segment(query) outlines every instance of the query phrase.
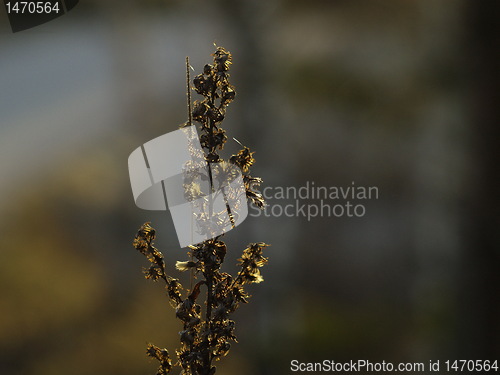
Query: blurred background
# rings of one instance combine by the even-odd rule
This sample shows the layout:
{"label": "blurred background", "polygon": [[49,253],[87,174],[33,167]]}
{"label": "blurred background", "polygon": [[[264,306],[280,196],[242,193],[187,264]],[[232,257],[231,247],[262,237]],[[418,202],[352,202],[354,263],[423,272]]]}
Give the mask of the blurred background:
{"label": "blurred background", "polygon": [[[249,287],[253,298],[234,315],[239,342],[218,366],[217,374],[290,374],[290,361],[353,360],[425,362],[450,359],[492,360],[500,358],[500,292],[498,98],[499,1],[294,0],[146,1],[83,1],[66,15],[41,26],[12,34],[4,11],[0,17],[0,325],[0,374],[14,375],[154,374],[157,364],[144,356],[147,341],[173,351],[178,345],[181,327],[160,286],[142,278],[141,269],[147,262],[131,245],[139,225],[149,220],[158,232],[157,246],[163,252],[173,275],[175,261],[187,259],[185,250],[180,249],[169,212],[143,211],[135,207],[128,178],[127,157],[136,147],[185,123],[185,56],[189,56],[197,75],[211,58],[215,43],[233,52],[232,83],[236,86],[237,100],[229,108],[223,128],[257,153],[253,174],[264,178],[264,186],[298,188],[313,180],[316,186],[377,186],[379,198],[363,201],[367,213],[362,217],[248,217],[244,224],[226,235],[229,251],[226,270],[232,271],[242,249],[250,242],[264,241],[273,245],[266,250],[271,262],[263,269],[264,283]],[[226,156],[238,149],[237,143],[228,142]],[[284,204],[271,198],[269,205]]]}

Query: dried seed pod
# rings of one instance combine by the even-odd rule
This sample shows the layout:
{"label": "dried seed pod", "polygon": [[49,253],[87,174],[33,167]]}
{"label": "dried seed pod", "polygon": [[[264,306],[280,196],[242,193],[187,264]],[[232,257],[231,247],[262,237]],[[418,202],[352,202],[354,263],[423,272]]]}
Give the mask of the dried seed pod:
{"label": "dried seed pod", "polygon": [[192,113],[193,119],[197,121],[203,119],[207,112],[208,108],[208,106],[203,102],[196,102],[195,101],[194,106]]}
{"label": "dried seed pod", "polygon": [[211,75],[213,72],[213,66],[209,64],[207,64],[204,66],[203,73],[206,75]]}

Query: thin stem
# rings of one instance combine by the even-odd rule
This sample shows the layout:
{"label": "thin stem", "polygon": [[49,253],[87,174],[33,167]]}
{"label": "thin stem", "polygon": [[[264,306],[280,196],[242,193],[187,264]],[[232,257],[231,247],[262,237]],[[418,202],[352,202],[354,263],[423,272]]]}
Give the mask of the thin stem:
{"label": "thin stem", "polygon": [[191,126],[192,124],[192,118],[191,99],[191,95],[190,74],[190,69],[189,58],[190,57],[186,56],[186,84],[187,92],[186,90],[187,95],[187,99],[188,119],[188,125]]}
{"label": "thin stem", "polygon": [[[188,126],[192,126],[192,117],[191,96],[191,86],[190,69],[191,67],[189,61],[189,56],[186,56],[186,94],[187,100],[188,122]],[[193,288],[194,276],[194,269],[190,269],[190,290],[191,292]],[[191,262],[193,259],[192,253],[190,257]]]}

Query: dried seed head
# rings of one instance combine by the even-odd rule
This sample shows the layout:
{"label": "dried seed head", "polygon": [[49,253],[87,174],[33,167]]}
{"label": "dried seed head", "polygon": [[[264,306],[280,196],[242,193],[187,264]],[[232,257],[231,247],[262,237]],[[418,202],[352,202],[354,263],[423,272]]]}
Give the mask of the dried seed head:
{"label": "dried seed head", "polygon": [[248,147],[244,147],[243,149],[239,151],[236,155],[232,155],[230,158],[230,162],[240,167],[244,174],[249,172],[249,168],[255,163],[255,159],[253,157],[254,152],[251,152],[249,148]]}
{"label": "dried seed head", "polygon": [[172,365],[170,358],[169,353],[167,349],[161,349],[155,345],[148,343],[146,351],[147,355],[158,360],[160,362],[160,366],[158,369],[157,375],[166,375],[171,371]]}
{"label": "dried seed head", "polygon": [[213,72],[213,66],[209,64],[204,65],[203,74],[207,75],[211,75]]}
{"label": "dried seed head", "polygon": [[164,277],[163,271],[162,269],[157,266],[157,265],[154,264],[147,268],[148,269],[144,268],[143,270],[146,279],[150,279],[154,281],[156,281],[162,277],[163,275]]}
{"label": "dried seed head", "polygon": [[214,63],[215,67],[218,72],[223,72],[228,71],[232,62],[232,55],[222,47],[218,47],[214,54],[213,53],[214,59]]}

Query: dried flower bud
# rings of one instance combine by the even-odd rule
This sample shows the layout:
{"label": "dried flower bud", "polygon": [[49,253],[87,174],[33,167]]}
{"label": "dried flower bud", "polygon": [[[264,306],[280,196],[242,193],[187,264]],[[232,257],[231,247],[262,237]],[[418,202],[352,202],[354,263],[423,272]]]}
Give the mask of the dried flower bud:
{"label": "dried flower bud", "polygon": [[215,124],[224,120],[224,113],[220,110],[219,109],[214,107],[215,108],[209,108],[207,111],[207,115]]}
{"label": "dried flower bud", "polygon": [[206,75],[211,75],[213,71],[213,66],[209,64],[207,64],[204,66],[203,73]]}
{"label": "dried flower bud", "polygon": [[167,349],[162,349],[152,344],[148,344],[146,351],[147,355],[158,360],[160,362],[160,366],[158,369],[157,375],[166,375],[171,371],[172,365],[170,358],[169,353]]}
{"label": "dried flower bud", "polygon": [[166,280],[168,280],[166,288],[168,293],[169,298],[171,299],[174,304],[175,305],[179,305],[182,301],[181,293],[180,291],[182,288],[182,286],[179,281],[180,280],[170,277]]}
{"label": "dried flower bud", "polygon": [[233,89],[229,87],[223,94],[222,97],[222,102],[225,107],[227,105],[235,99],[236,93]]}
{"label": "dried flower bud", "polygon": [[206,115],[208,108],[208,106],[203,102],[196,102],[195,101],[194,106],[192,113],[193,119],[197,121],[201,120]]}
{"label": "dried flower bud", "polygon": [[159,279],[163,276],[163,270],[156,265],[154,264],[148,268],[143,270],[146,279],[153,279],[151,280],[156,281]]}
{"label": "dried flower bud", "polygon": [[261,276],[259,268],[263,266],[267,263],[268,259],[262,256],[262,252],[263,248],[270,245],[261,242],[249,244],[247,248],[243,252],[242,257],[238,260],[239,264],[242,268],[240,272],[240,279],[242,284],[251,283],[259,283],[263,281],[263,277]]}
{"label": "dried flower bud", "polygon": [[244,173],[248,173],[249,172],[249,168],[254,164],[255,160],[253,157],[254,152],[251,152],[249,148],[248,147],[244,147],[243,149],[239,151],[236,155],[232,155],[229,160],[230,160],[230,162],[240,167],[241,169]]}
{"label": "dried flower bud", "polygon": [[264,209],[266,204],[264,198],[260,192],[255,191],[248,189],[247,188],[246,193],[247,198],[251,200],[251,202],[261,209]]}
{"label": "dried flower bud", "polygon": [[220,72],[229,70],[229,68],[232,62],[232,58],[231,54],[222,47],[218,47],[215,53],[213,54],[214,58],[214,64],[217,71]]}
{"label": "dried flower bud", "polygon": [[201,74],[196,76],[193,80],[194,87],[196,92],[201,95],[205,96],[209,94],[213,89],[213,80],[209,77],[205,77],[205,76]]}

